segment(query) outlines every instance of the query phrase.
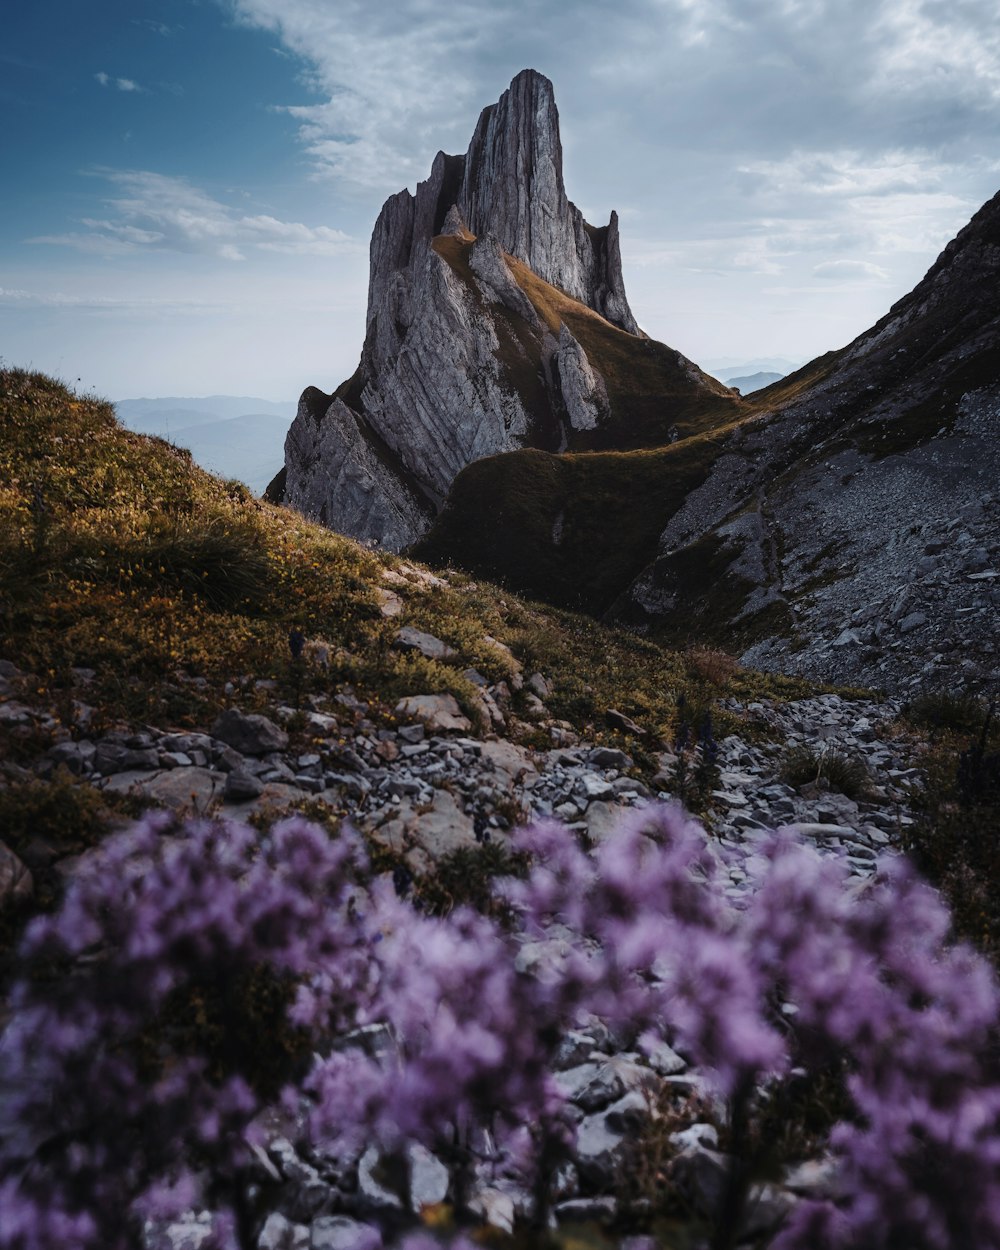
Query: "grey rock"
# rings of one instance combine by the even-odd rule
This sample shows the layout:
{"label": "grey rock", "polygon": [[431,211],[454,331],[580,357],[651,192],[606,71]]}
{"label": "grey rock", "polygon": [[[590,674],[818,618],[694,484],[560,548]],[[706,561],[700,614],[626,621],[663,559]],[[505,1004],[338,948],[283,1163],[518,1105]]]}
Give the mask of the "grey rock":
{"label": "grey rock", "polygon": [[555,1205],[554,1212],[557,1222],[562,1223],[594,1221],[611,1218],[616,1214],[618,1207],[617,1199],[609,1195],[595,1197],[577,1198]]}
{"label": "grey rock", "polygon": [[293,1223],[278,1212],[271,1212],[266,1219],[257,1241],[257,1250],[309,1250],[310,1242],[310,1229],[305,1225]]}
{"label": "grey rock", "polygon": [[68,741],[59,743],[49,749],[47,755],[57,767],[62,766],[75,775],[81,775],[88,771],[96,753],[96,749],[92,743],[86,743]]}
{"label": "grey rock", "polygon": [[321,1216],[312,1223],[309,1230],[308,1250],[370,1250],[382,1244],[377,1228],[345,1216]]}
{"label": "grey rock", "polygon": [[442,1203],[447,1197],[450,1180],[448,1171],[444,1164],[425,1148],[417,1143],[407,1148],[407,1162],[409,1170],[410,1202],[413,1209],[418,1211],[427,1206],[432,1206]]}
{"label": "grey rock", "polygon": [[663,1076],[670,1076],[684,1071],[688,1066],[685,1060],[672,1049],[667,1043],[660,1041],[653,1046],[648,1052],[648,1062],[653,1071]]}
{"label": "grey rock", "polygon": [[156,774],[149,778],[131,773],[121,774],[121,778],[129,780],[128,789],[155,804],[182,813],[204,814],[221,798],[226,780],[225,775],[200,767],[176,769]]}
{"label": "grey rock", "polygon": [[626,1138],[608,1128],[604,1115],[599,1114],[585,1118],[577,1128],[576,1162],[581,1178],[587,1184],[598,1190],[611,1188],[615,1182],[624,1156]]}
{"label": "grey rock", "polygon": [[909,614],[900,621],[898,627],[901,633],[908,633],[926,624],[928,619],[926,613],[918,611]]}
{"label": "grey rock", "polygon": [[607,721],[610,726],[626,733],[641,737],[646,737],[646,731],[631,718],[616,709],[608,709],[605,715]]}
{"label": "grey rock", "polygon": [[397,634],[395,644],[398,649],[406,651],[414,650],[431,659],[447,661],[457,658],[458,654],[456,650],[435,636],[412,627],[407,626],[400,629]]}
{"label": "grey rock", "polygon": [[97,744],[93,759],[95,769],[104,776],[108,776],[118,772],[124,771],[124,760],[128,749],[119,743],[103,740]]}
{"label": "grey rock", "polygon": [[143,1250],[199,1250],[211,1238],[213,1218],[210,1212],[195,1212],[191,1211],[166,1224],[154,1224],[148,1221],[143,1228]]}
{"label": "grey rock", "polygon": [[569,1101],[574,1103],[586,1112],[591,1112],[607,1106],[623,1094],[626,1087],[619,1074],[608,1063],[586,1063],[577,1067],[558,1072],[555,1077],[556,1083]]}
{"label": "grey rock", "polygon": [[589,763],[600,768],[624,770],[633,766],[633,759],[623,751],[614,748],[604,747],[597,747],[588,752],[587,757]]}
{"label": "grey rock", "polygon": [[255,799],[260,796],[264,788],[264,784],[245,770],[239,769],[227,773],[223,795],[225,801],[239,803]]}
{"label": "grey rock", "polygon": [[516,1211],[514,1199],[510,1193],[494,1187],[487,1187],[478,1191],[470,1203],[471,1210],[482,1218],[484,1222],[509,1234],[514,1233]]}
{"label": "grey rock", "polygon": [[212,728],[212,736],[245,755],[257,756],[285,749],[288,744],[288,735],[272,721],[260,714],[248,714],[232,706],[218,717]]}
{"label": "grey rock", "polygon": [[0,841],[0,913],[10,906],[31,898],[34,891],[32,874],[22,861],[6,844]]}
{"label": "grey rock", "polygon": [[471,722],[463,714],[454,696],[447,694],[409,696],[400,700],[395,707],[395,715],[409,719],[422,721],[426,729],[433,733],[453,732],[464,733],[471,729]]}

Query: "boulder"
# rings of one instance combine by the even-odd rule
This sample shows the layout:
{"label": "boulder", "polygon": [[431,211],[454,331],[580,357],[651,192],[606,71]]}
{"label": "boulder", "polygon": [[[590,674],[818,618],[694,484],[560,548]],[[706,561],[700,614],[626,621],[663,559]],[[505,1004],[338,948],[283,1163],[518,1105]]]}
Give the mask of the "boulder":
{"label": "boulder", "polygon": [[246,713],[232,706],[219,716],[212,727],[212,736],[245,755],[258,756],[285,749],[289,740],[287,733],[266,717],[260,714]]}
{"label": "boulder", "polygon": [[31,898],[34,888],[33,879],[29,870],[15,853],[5,844],[0,841],[0,912],[10,905]]}
{"label": "boulder", "polygon": [[447,694],[412,695],[401,699],[394,709],[397,716],[404,719],[420,721],[430,733],[456,732],[465,733],[472,728],[471,722],[462,712],[454,696]]}

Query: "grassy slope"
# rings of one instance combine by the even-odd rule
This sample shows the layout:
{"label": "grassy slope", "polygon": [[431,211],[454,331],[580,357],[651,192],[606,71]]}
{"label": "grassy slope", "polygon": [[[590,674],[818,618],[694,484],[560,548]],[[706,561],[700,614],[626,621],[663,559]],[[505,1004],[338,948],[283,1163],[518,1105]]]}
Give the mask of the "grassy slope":
{"label": "grassy slope", "polygon": [[718,452],[717,434],[705,434],[655,450],[554,455],[529,449],[480,460],[462,472],[453,484],[448,503],[429,534],[415,547],[416,556],[433,564],[451,562],[508,585],[520,592],[595,615],[606,611],[641,569],[655,557],[660,533],[688,493],[703,482]]}
{"label": "grassy slope", "polygon": [[[485,633],[510,644],[529,672],[541,668],[555,681],[551,710],[583,731],[604,739],[603,712],[618,706],[655,730],[669,726],[677,692],[698,685],[683,657],[584,618],[520,601],[491,586],[453,576],[451,586],[429,587],[392,557],[377,554],[196,468],[185,453],[160,440],[127,432],[116,423],[110,404],[74,394],[47,377],[13,370],[0,372],[0,654],[37,678],[35,693],[67,726],[72,718],[72,667],[95,669],[96,679],[87,696],[97,707],[92,733],[118,720],[203,728],[232,698],[233,682],[245,707],[274,694],[254,696],[254,679],[288,683],[287,631],[293,624],[340,647],[331,675],[310,679],[328,692],[348,683],[372,704],[372,717],[387,717],[396,699],[408,693],[449,690],[468,705],[474,692],[461,671],[471,664],[496,681],[509,671],[509,661],[486,640]],[[428,629],[458,648],[461,660],[452,667],[398,653],[390,645],[404,622]],[[403,616],[386,621],[378,607],[383,572],[392,566],[404,568]],[[780,681],[748,676],[741,680],[760,693],[785,689]],[[35,748],[0,739],[0,758]],[[534,452],[560,472],[562,462]]]}

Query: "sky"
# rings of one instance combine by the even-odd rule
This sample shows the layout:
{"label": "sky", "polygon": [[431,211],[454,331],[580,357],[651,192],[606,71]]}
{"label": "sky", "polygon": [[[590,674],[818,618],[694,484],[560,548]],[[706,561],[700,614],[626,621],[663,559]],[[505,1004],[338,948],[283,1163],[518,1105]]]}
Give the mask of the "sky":
{"label": "sky", "polygon": [[801,362],[844,344],[868,327],[919,280],[948,240],[1000,186],[1000,29],[993,0],[450,0],[34,0],[6,8],[0,56],[0,161],[0,360],[46,371],[102,396],[238,394],[288,401],[309,384],[330,391],[355,369],[363,340],[370,230],[385,197],[426,177],[435,151],[465,152],[481,107],[494,102],[519,70],[531,66],[552,79],[560,113],[567,192],[594,225],[619,212],[626,290],[640,326],[709,369],[775,357]]}

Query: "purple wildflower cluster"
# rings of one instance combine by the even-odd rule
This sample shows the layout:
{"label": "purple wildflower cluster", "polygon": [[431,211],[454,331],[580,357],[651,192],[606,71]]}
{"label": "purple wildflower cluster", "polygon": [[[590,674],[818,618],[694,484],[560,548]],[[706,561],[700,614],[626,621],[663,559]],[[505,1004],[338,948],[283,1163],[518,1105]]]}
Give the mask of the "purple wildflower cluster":
{"label": "purple wildflower cluster", "polygon": [[[534,1192],[536,1221],[545,1222],[554,1173],[574,1155],[574,1125],[551,1073],[565,1033],[594,1015],[650,1047],[663,1038],[709,1074],[729,1102],[733,1142],[772,1086],[789,1075],[843,1066],[853,1110],[828,1142],[840,1166],[839,1197],[800,1203],[773,1243],[774,1250],[1000,1246],[1000,1090],[994,1060],[1000,999],[990,968],[967,948],[947,944],[948,915],[936,895],[898,860],[860,893],[837,865],[779,834],[760,852],[761,876],[744,909],[732,909],[702,830],[675,808],[651,808],[624,819],[617,833],[589,855],[565,828],[549,822],[518,832],[514,843],[532,857],[527,878],[499,883],[516,921],[508,928],[464,908],[443,919],[420,914],[386,876],[360,887],[366,865],[359,843],[349,832],[334,841],[302,821],[285,822],[264,839],[240,826],[198,823],[174,837],[153,817],[105,847],[75,882],[60,913],[29,930],[23,957],[65,961],[66,973],[55,981],[25,980],[15,989],[13,1018],[0,1047],[0,1091],[14,1129],[0,1149],[0,1246],[25,1250],[128,1245],[137,1219],[181,1209],[194,1199],[193,1162],[213,1177],[219,1244],[250,1245],[254,1220],[242,1207],[259,1099],[242,1073],[212,1074],[202,1056],[171,1048],[168,1029],[152,1069],[136,1044],[158,1020],[170,995],[193,978],[218,985],[262,966],[289,985],[288,1021],[320,1052],[306,1073],[289,1072],[288,1103],[308,1107],[312,1140],[349,1158],[373,1143],[405,1173],[408,1146],[421,1142],[446,1162],[455,1210],[468,1217],[475,1186],[499,1174],[515,1175]],[[735,1165],[719,1214],[720,1244],[730,1244],[741,1217],[750,1175]],[[374,1048],[363,1025],[379,1025],[383,1044]],[[438,1244],[416,1232],[410,1244]]]}

